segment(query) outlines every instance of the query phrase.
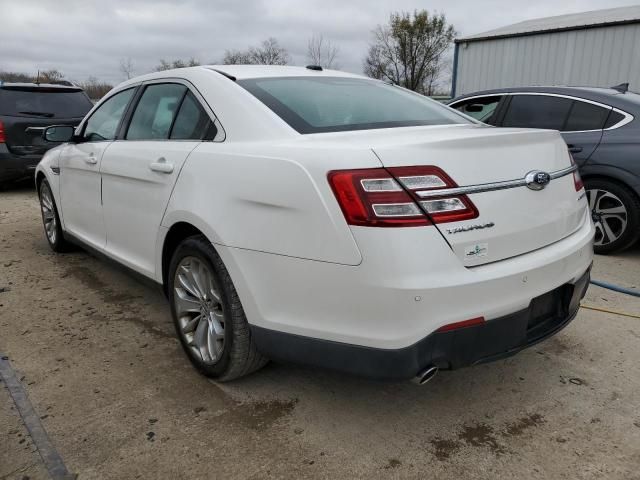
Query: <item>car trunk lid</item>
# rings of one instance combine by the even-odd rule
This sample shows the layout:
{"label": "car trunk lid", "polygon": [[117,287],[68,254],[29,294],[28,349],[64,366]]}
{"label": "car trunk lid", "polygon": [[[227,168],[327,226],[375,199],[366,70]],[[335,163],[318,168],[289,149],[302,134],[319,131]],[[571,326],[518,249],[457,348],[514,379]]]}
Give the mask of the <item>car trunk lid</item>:
{"label": "car trunk lid", "polygon": [[[558,133],[554,131],[473,127],[441,128],[436,136],[417,129],[397,133],[393,138],[384,134],[373,143],[373,150],[384,166],[393,172],[394,168],[414,166],[434,166],[440,168],[460,187],[477,187],[466,195],[479,212],[476,218],[435,224],[464,266],[471,267],[501,260],[533,251],[560,240],[577,230],[586,218],[586,201],[582,190],[576,191],[572,170],[572,164],[566,145]],[[523,179],[532,171],[547,172],[553,178],[539,190],[528,188]],[[416,197],[422,199],[443,198],[432,191],[415,192]]]}

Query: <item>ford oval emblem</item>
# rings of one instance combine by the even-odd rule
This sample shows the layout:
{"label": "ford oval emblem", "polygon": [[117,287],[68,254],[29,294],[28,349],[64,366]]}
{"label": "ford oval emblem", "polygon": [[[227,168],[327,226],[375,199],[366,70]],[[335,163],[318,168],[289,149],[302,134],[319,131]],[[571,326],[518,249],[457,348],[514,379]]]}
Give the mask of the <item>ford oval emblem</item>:
{"label": "ford oval emblem", "polygon": [[525,181],[528,188],[532,190],[540,190],[544,189],[551,180],[551,177],[549,173],[537,170],[535,170],[528,173],[525,177]]}

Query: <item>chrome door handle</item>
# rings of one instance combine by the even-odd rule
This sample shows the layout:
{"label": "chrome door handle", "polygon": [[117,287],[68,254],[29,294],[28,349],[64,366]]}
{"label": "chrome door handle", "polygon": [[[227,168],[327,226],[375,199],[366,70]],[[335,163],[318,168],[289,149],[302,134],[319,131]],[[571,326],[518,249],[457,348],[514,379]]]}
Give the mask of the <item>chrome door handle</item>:
{"label": "chrome door handle", "polygon": [[583,148],[582,147],[569,144],[568,146],[569,152],[574,153],[578,153],[582,152]]}
{"label": "chrome door handle", "polygon": [[164,157],[160,157],[156,162],[152,162],[148,167],[153,171],[168,174],[172,173],[174,169],[174,164],[168,163]]}
{"label": "chrome door handle", "polygon": [[84,159],[87,164],[91,164],[92,165],[97,164],[97,158],[92,154],[89,155],[89,156]]}

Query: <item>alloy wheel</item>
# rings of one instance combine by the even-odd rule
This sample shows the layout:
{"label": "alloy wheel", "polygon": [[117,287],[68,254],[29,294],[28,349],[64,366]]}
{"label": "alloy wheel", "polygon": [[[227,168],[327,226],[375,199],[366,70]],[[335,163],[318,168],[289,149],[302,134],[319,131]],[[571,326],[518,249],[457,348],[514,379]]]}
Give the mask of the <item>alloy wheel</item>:
{"label": "alloy wheel", "polygon": [[608,245],[620,238],[624,233],[627,227],[628,213],[624,204],[619,197],[608,191],[600,189],[591,189],[586,191],[588,201],[596,231],[594,244],[597,246]]}
{"label": "alloy wheel", "polygon": [[226,317],[219,289],[209,266],[202,260],[193,256],[182,258],[177,268],[174,279],[174,286],[173,297],[179,326],[188,346],[198,359],[208,365],[216,364],[221,357],[225,347],[225,325]]}
{"label": "alloy wheel", "polygon": [[45,232],[50,243],[55,245],[57,238],[57,223],[51,191],[48,185],[44,183],[41,189],[40,200],[41,207]]}

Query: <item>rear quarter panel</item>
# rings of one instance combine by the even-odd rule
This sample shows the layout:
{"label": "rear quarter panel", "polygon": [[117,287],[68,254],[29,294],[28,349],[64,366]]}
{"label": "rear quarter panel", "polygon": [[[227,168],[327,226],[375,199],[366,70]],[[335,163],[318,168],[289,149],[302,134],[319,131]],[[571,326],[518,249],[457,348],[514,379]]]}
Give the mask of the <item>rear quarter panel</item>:
{"label": "rear quarter panel", "polygon": [[327,182],[327,172],[333,169],[379,167],[380,163],[369,149],[323,149],[289,145],[275,146],[264,142],[228,143],[205,142],[196,148],[189,157],[176,184],[162,224],[167,228],[179,221],[189,222],[204,232],[213,243],[226,246],[309,259],[357,266],[361,261],[360,251]]}

